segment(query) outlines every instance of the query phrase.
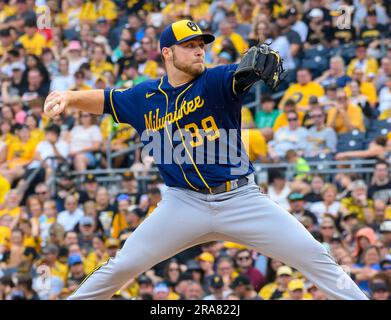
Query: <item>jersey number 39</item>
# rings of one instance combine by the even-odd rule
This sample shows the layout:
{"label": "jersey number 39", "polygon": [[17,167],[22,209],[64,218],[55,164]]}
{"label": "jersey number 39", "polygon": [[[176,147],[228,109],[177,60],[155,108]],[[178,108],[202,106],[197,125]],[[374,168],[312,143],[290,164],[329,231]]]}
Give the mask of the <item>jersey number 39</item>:
{"label": "jersey number 39", "polygon": [[219,138],[220,137],[220,133],[213,116],[209,116],[201,120],[202,132],[200,132],[198,125],[195,123],[191,123],[187,124],[184,128],[191,133],[192,140],[189,144],[193,147],[197,147],[203,144],[203,138],[206,136],[209,141],[213,141]]}

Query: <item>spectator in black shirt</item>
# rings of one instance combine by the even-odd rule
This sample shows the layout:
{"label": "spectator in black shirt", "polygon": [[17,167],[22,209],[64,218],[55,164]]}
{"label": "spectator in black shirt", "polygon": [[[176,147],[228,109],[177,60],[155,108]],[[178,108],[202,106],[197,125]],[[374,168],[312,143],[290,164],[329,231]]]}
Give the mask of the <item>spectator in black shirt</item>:
{"label": "spectator in black shirt", "polygon": [[312,203],[316,202],[323,201],[322,194],[321,196],[321,191],[324,185],[324,178],[318,175],[314,175],[312,178],[311,183],[311,192],[306,194],[304,197],[304,201]]}
{"label": "spectator in black shirt", "polygon": [[114,258],[118,251],[120,246],[120,241],[117,239],[113,238],[109,238],[105,240],[105,244],[107,251],[107,255],[108,253],[109,257]]}
{"label": "spectator in black shirt", "polygon": [[[8,81],[4,81],[3,84],[4,85],[8,87],[9,90],[7,90],[11,95],[15,95],[20,96],[23,87],[22,82],[23,76],[23,72],[22,65],[18,64],[14,64],[12,67],[12,73],[11,77]],[[9,88],[7,85],[9,84]]]}
{"label": "spectator in black shirt", "polygon": [[28,84],[28,79],[29,71],[33,69],[37,69],[39,70],[41,74],[43,79],[42,82],[45,83],[49,83],[50,85],[50,75],[45,65],[42,61],[41,58],[33,54],[27,54],[25,59],[26,61],[26,68],[23,73],[22,85],[25,86]]}
{"label": "spectator in black shirt", "polygon": [[86,275],[84,272],[84,269],[82,260],[80,256],[76,254],[74,254],[69,256],[68,261],[69,270],[70,274],[69,275],[68,280],[74,281],[79,284],[82,282]]}
{"label": "spectator in black shirt", "polygon": [[291,53],[293,57],[296,57],[299,52],[302,43],[301,40],[300,36],[296,31],[292,30],[291,24],[289,18],[290,17],[289,13],[281,13],[278,17],[276,21],[276,22],[278,26],[281,30],[281,36],[286,36],[290,45],[291,49]]}
{"label": "spectator in black shirt", "polygon": [[[278,268],[276,273],[275,288],[272,293],[269,299],[270,300],[280,300],[287,291],[289,282],[292,280],[293,270],[288,266],[283,265]],[[262,289],[261,291],[261,297],[262,295]]]}
{"label": "spectator in black shirt", "polygon": [[312,10],[314,9],[318,9],[322,11],[324,20],[327,26],[329,26],[331,25],[331,21],[332,19],[330,14],[330,10],[324,7],[324,1],[322,0],[309,0],[309,8],[305,13],[303,17],[303,21],[308,24],[310,24],[309,23],[311,19],[310,15]]}
{"label": "spectator in black shirt", "polygon": [[10,52],[13,46],[13,39],[11,35],[11,31],[10,28],[4,28],[0,30],[0,42],[2,49],[4,52],[2,57],[2,60],[6,60],[6,56],[7,50],[9,55],[9,52],[8,50],[10,50]]}
{"label": "spectator in black shirt", "polygon": [[37,293],[32,287],[32,280],[31,276],[22,274],[21,274],[17,276],[16,281],[15,288],[14,286],[13,293],[15,294],[11,294],[11,300],[40,300],[40,299]]}
{"label": "spectator in black shirt", "polygon": [[138,226],[141,223],[142,219],[145,215],[143,211],[138,207],[134,205],[133,205],[128,208],[128,209],[125,215],[125,219],[128,226],[127,228],[122,230],[120,233],[120,237],[125,234],[129,234],[133,232]]}
{"label": "spectator in black shirt", "polygon": [[[82,208],[85,214],[85,216],[89,216],[93,218],[94,222],[94,231],[99,234],[104,234],[104,230],[103,226],[101,222],[98,218],[97,209],[97,204],[92,200],[88,200],[83,204]],[[80,231],[80,222],[78,222],[74,229],[78,234]]]}
{"label": "spectator in black shirt", "polygon": [[254,289],[249,278],[247,276],[243,275],[238,275],[234,280],[230,287],[240,298],[242,300],[262,300]]}
{"label": "spectator in black shirt", "polygon": [[150,36],[144,36],[142,40],[141,41],[141,46],[147,53],[148,60],[158,60],[160,56],[160,52],[157,49],[156,39],[155,39]]}
{"label": "spectator in black shirt", "polygon": [[391,182],[389,172],[389,164],[384,161],[378,161],[375,165],[372,180],[368,190],[368,198],[375,200],[380,199],[387,203],[391,197]]}
{"label": "spectator in black shirt", "polygon": [[118,39],[112,31],[111,28],[109,21],[106,18],[102,17],[98,18],[96,26],[97,35],[101,35],[105,37],[108,41],[111,48],[112,49],[114,49],[118,43]]}
{"label": "spectator in black shirt", "polygon": [[314,45],[323,44],[321,45],[328,46],[333,38],[333,32],[332,28],[328,25],[325,20],[323,11],[319,8],[315,8],[310,11],[308,15],[309,21],[309,30],[307,40],[305,47],[309,49]]}
{"label": "spectator in black shirt", "polygon": [[[234,31],[235,32],[239,34],[244,38],[242,39],[248,40],[248,36],[251,31],[251,26],[247,23],[239,23],[237,20],[237,16],[235,12],[233,11],[229,11],[226,15],[226,20],[231,23],[232,27]],[[244,3],[241,9],[243,10],[247,10],[243,8],[248,5],[248,3]]]}
{"label": "spectator in black shirt", "polygon": [[93,239],[96,234],[95,232],[96,228],[96,225],[93,217],[89,216],[86,216],[82,217],[78,225],[79,231],[78,243],[80,244],[81,249],[85,250],[86,252],[90,252],[93,248]]}
{"label": "spectator in black shirt", "polygon": [[128,66],[136,63],[132,52],[132,41],[124,40],[120,40],[119,46],[122,52],[123,52],[123,56],[119,58],[115,65],[114,70],[114,74],[116,78],[116,79],[120,79],[123,73],[124,69]]}
{"label": "spectator in black shirt", "polygon": [[136,178],[135,177],[133,172],[129,171],[126,171],[122,176],[122,181],[121,183],[122,189],[120,193],[123,193],[128,195],[130,199],[131,204],[139,204],[141,196],[142,195],[139,189],[139,184]]}
{"label": "spectator in black shirt", "polygon": [[44,78],[42,72],[37,68],[33,68],[28,71],[27,76],[27,84],[21,88],[22,99],[27,102],[40,97],[44,98],[48,95],[50,87],[50,82],[44,82]]}
{"label": "spectator in black shirt", "polygon": [[88,174],[85,179],[84,184],[84,190],[79,191],[79,204],[83,204],[88,201],[95,201],[98,185],[95,176],[92,174]]}
{"label": "spectator in black shirt", "polygon": [[371,290],[371,300],[391,300],[391,294],[390,292],[391,290],[386,282],[376,282],[372,283],[370,288]]}
{"label": "spectator in black shirt", "polygon": [[106,235],[110,235],[111,226],[113,221],[114,215],[118,210],[117,209],[114,205],[110,204],[110,197],[108,191],[105,187],[99,187],[97,191],[96,197],[97,209],[97,213],[98,219],[101,223],[106,234]]}
{"label": "spectator in black shirt", "polygon": [[[16,0],[17,9],[15,14],[6,18],[4,22],[18,29],[19,29],[23,26],[25,21],[28,20],[36,20],[36,14],[34,11],[34,6],[35,2],[29,2],[29,4],[27,0],[18,0],[17,2]],[[32,8],[31,6],[32,3]]]}
{"label": "spectator in black shirt", "polygon": [[385,36],[387,29],[386,25],[380,24],[378,23],[376,10],[373,8],[369,10],[368,11],[368,15],[366,19],[366,23],[363,27],[360,32],[360,39],[364,41],[368,44],[375,40],[377,40]]}
{"label": "spectator in black shirt", "polygon": [[290,206],[290,210],[288,210],[292,215],[299,219],[300,217],[307,216],[311,218],[313,222],[314,226],[318,224],[318,221],[316,217],[313,213],[308,210],[304,209],[305,202],[304,199],[304,195],[300,193],[296,192],[292,192],[288,195],[288,199]]}

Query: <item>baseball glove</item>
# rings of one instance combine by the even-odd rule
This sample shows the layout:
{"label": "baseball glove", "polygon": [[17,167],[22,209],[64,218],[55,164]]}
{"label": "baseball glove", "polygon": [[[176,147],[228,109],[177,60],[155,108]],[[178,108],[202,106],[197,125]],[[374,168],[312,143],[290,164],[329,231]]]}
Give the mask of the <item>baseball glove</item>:
{"label": "baseball glove", "polygon": [[262,80],[273,90],[278,86],[282,79],[282,75],[284,71],[282,65],[282,60],[279,54],[273,50],[266,44],[261,44],[250,48],[246,53],[245,53],[234,74],[235,80],[236,80],[235,87],[243,90],[244,91],[257,81]]}

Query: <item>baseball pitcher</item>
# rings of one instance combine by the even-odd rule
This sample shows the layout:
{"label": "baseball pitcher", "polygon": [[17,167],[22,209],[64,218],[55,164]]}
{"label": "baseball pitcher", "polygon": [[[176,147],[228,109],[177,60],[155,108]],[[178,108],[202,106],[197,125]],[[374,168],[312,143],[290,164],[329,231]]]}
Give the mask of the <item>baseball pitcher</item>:
{"label": "baseball pitcher", "polygon": [[241,107],[243,97],[255,82],[262,80],[273,89],[279,84],[283,70],[280,56],[265,44],[253,47],[246,53],[240,63],[209,68],[204,67],[205,46],[214,41],[214,35],[203,33],[193,21],[181,20],[166,27],[160,36],[160,50],[167,74],[158,80],[146,81],[130,89],[52,92],[46,99],[44,109],[46,114],[52,117],[61,113],[69,106],[95,114],[110,113],[117,123],[128,123],[136,129],[146,145],[152,145],[156,164],[168,188],[156,209],[131,235],[116,256],[89,275],[69,299],[108,299],[130,279],[179,252],[195,245],[214,240],[233,241],[244,245],[272,258],[277,259],[295,268],[327,294],[330,299],[368,299],[364,294],[328,253],[326,249],[288,212],[280,207],[261,192],[254,181],[253,168],[240,141]]}

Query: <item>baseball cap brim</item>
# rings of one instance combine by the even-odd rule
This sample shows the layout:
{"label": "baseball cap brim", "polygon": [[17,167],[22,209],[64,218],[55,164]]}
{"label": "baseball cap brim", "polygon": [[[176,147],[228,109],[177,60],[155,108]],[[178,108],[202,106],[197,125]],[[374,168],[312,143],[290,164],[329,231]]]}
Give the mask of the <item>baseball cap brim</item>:
{"label": "baseball cap brim", "polygon": [[215,37],[213,35],[204,33],[202,34],[198,34],[192,35],[181,40],[176,43],[176,44],[180,44],[198,37],[202,37],[203,39],[205,44],[208,44],[214,41],[215,39]]}

